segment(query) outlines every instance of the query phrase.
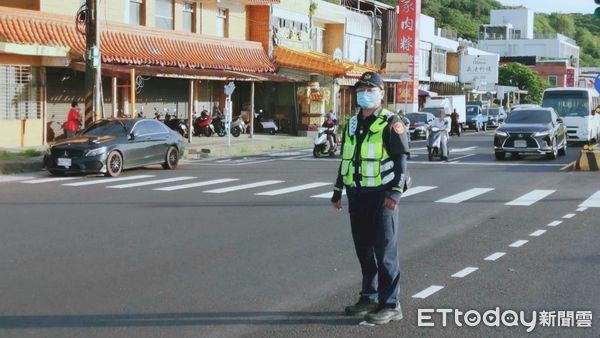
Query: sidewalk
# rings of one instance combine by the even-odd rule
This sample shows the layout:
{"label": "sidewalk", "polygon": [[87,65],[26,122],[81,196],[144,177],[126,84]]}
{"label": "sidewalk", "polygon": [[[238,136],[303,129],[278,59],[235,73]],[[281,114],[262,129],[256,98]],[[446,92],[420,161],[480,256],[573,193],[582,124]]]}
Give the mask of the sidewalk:
{"label": "sidewalk", "polygon": [[[194,160],[204,158],[209,158],[226,157],[240,155],[253,155],[276,150],[284,150],[290,148],[310,147],[314,143],[312,138],[284,135],[273,135],[255,134],[251,140],[248,134],[242,134],[238,138],[232,137],[230,145],[228,145],[228,138],[214,135],[211,137],[193,137],[191,143],[186,144],[185,152],[182,158],[188,160]],[[29,172],[42,170],[43,156],[26,158],[28,157],[10,160],[0,160],[0,174],[7,174]],[[1,151],[18,152],[25,150],[20,148],[17,149],[13,148],[10,149],[0,148]],[[34,149],[41,150],[45,150],[45,147],[34,147]]]}

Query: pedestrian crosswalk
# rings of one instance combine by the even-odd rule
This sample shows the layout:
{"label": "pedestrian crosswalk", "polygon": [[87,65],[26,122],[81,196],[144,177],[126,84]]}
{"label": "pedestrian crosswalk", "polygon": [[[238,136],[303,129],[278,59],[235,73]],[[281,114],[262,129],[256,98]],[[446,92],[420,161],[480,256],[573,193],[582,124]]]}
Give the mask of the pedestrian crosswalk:
{"label": "pedestrian crosswalk", "polygon": [[[93,178],[81,176],[69,177],[32,177],[20,176],[13,179],[0,176],[0,182],[22,183],[28,185],[56,185],[73,188],[98,187],[123,190],[134,188],[158,193],[191,190],[206,194],[241,194],[245,193],[265,197],[275,197],[306,192],[310,199],[330,199],[332,195],[332,182],[303,182],[274,179],[268,180],[250,180],[246,178],[224,178],[204,179],[192,176],[181,176],[162,178],[158,178],[154,175],[132,175],[113,178]],[[402,194],[402,199],[410,201],[415,196],[423,196],[416,201],[452,205],[474,203],[485,201],[490,203],[501,202],[504,206],[515,207],[529,207],[546,200],[552,200],[552,196],[557,195],[557,189],[534,189],[530,191],[518,191],[509,187],[466,187],[459,189],[452,187],[424,186],[414,186]],[[583,208],[600,208],[600,190],[582,197],[578,207]],[[494,196],[488,198],[490,194]]]}

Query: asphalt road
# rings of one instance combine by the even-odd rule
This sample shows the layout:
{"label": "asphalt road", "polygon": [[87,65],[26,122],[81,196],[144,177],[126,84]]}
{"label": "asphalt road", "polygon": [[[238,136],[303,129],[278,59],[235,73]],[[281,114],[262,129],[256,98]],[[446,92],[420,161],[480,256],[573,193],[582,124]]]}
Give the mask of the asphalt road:
{"label": "asphalt road", "polygon": [[[509,325],[513,322],[508,310],[523,311],[528,322],[537,310],[534,336],[599,337],[600,286],[600,186],[598,173],[562,171],[563,166],[576,158],[577,148],[569,148],[568,155],[551,161],[535,157],[494,161],[490,133],[467,133],[451,139],[451,162],[427,162],[424,141],[414,141],[410,167],[415,183],[401,200],[401,297],[405,319],[379,327],[361,325],[362,319],[342,316],[343,307],[356,301],[360,283],[360,272],[352,243],[346,210],[337,213],[327,201],[340,158],[313,159],[310,149],[238,158],[184,162],[174,171],[150,168],[125,172],[119,180],[96,177],[71,177],[57,182],[41,172],[26,177],[0,176],[0,337],[200,337],[241,336],[330,337],[334,336],[499,337],[527,335],[527,325],[490,327],[482,324],[470,328],[461,317],[457,326],[452,312],[444,328],[441,312],[431,313],[432,319],[420,318],[434,327],[419,327],[418,313],[447,309],[484,311],[497,309]],[[555,327],[542,327],[540,311],[552,312]],[[592,312],[591,328],[556,326],[585,325],[588,313]]]}

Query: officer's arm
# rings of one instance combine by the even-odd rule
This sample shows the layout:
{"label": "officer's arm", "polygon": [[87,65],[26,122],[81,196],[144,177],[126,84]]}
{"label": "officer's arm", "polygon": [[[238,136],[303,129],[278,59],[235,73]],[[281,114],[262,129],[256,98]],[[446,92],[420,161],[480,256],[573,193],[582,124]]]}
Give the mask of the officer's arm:
{"label": "officer's arm", "polygon": [[[337,171],[337,176],[335,184],[334,189],[333,195],[330,202],[334,203],[342,199],[342,192],[344,187],[343,182],[343,178],[341,174],[341,169],[342,163],[340,160],[340,164]],[[346,133],[344,133],[342,137],[342,145],[343,145],[345,141],[345,137]],[[343,146],[341,152],[343,153]]]}
{"label": "officer's arm", "polygon": [[384,136],[384,140],[387,151],[394,163],[394,179],[389,183],[388,197],[398,203],[403,192],[406,180],[407,168],[407,155],[410,151],[408,137],[408,132],[403,124],[399,127],[394,128],[395,123],[402,123],[396,115],[389,120],[391,128],[386,128]]}

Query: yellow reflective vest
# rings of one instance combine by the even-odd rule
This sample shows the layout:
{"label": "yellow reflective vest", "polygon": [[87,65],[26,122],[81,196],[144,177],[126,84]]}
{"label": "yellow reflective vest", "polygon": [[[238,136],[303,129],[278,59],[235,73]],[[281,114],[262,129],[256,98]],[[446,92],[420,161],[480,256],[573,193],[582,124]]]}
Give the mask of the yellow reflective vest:
{"label": "yellow reflective vest", "polygon": [[[383,133],[388,124],[388,119],[393,114],[389,111],[383,108],[375,121],[371,124],[358,152],[356,148],[357,139],[355,135],[358,117],[355,115],[351,118],[345,129],[345,135],[342,153],[342,162],[340,168],[340,174],[342,175],[344,185],[349,186],[354,186],[357,181],[354,174],[359,174],[359,178],[358,182],[361,187],[378,187],[386,184],[394,179],[394,164],[385,148],[383,140]],[[358,168],[354,167],[358,164]]]}

